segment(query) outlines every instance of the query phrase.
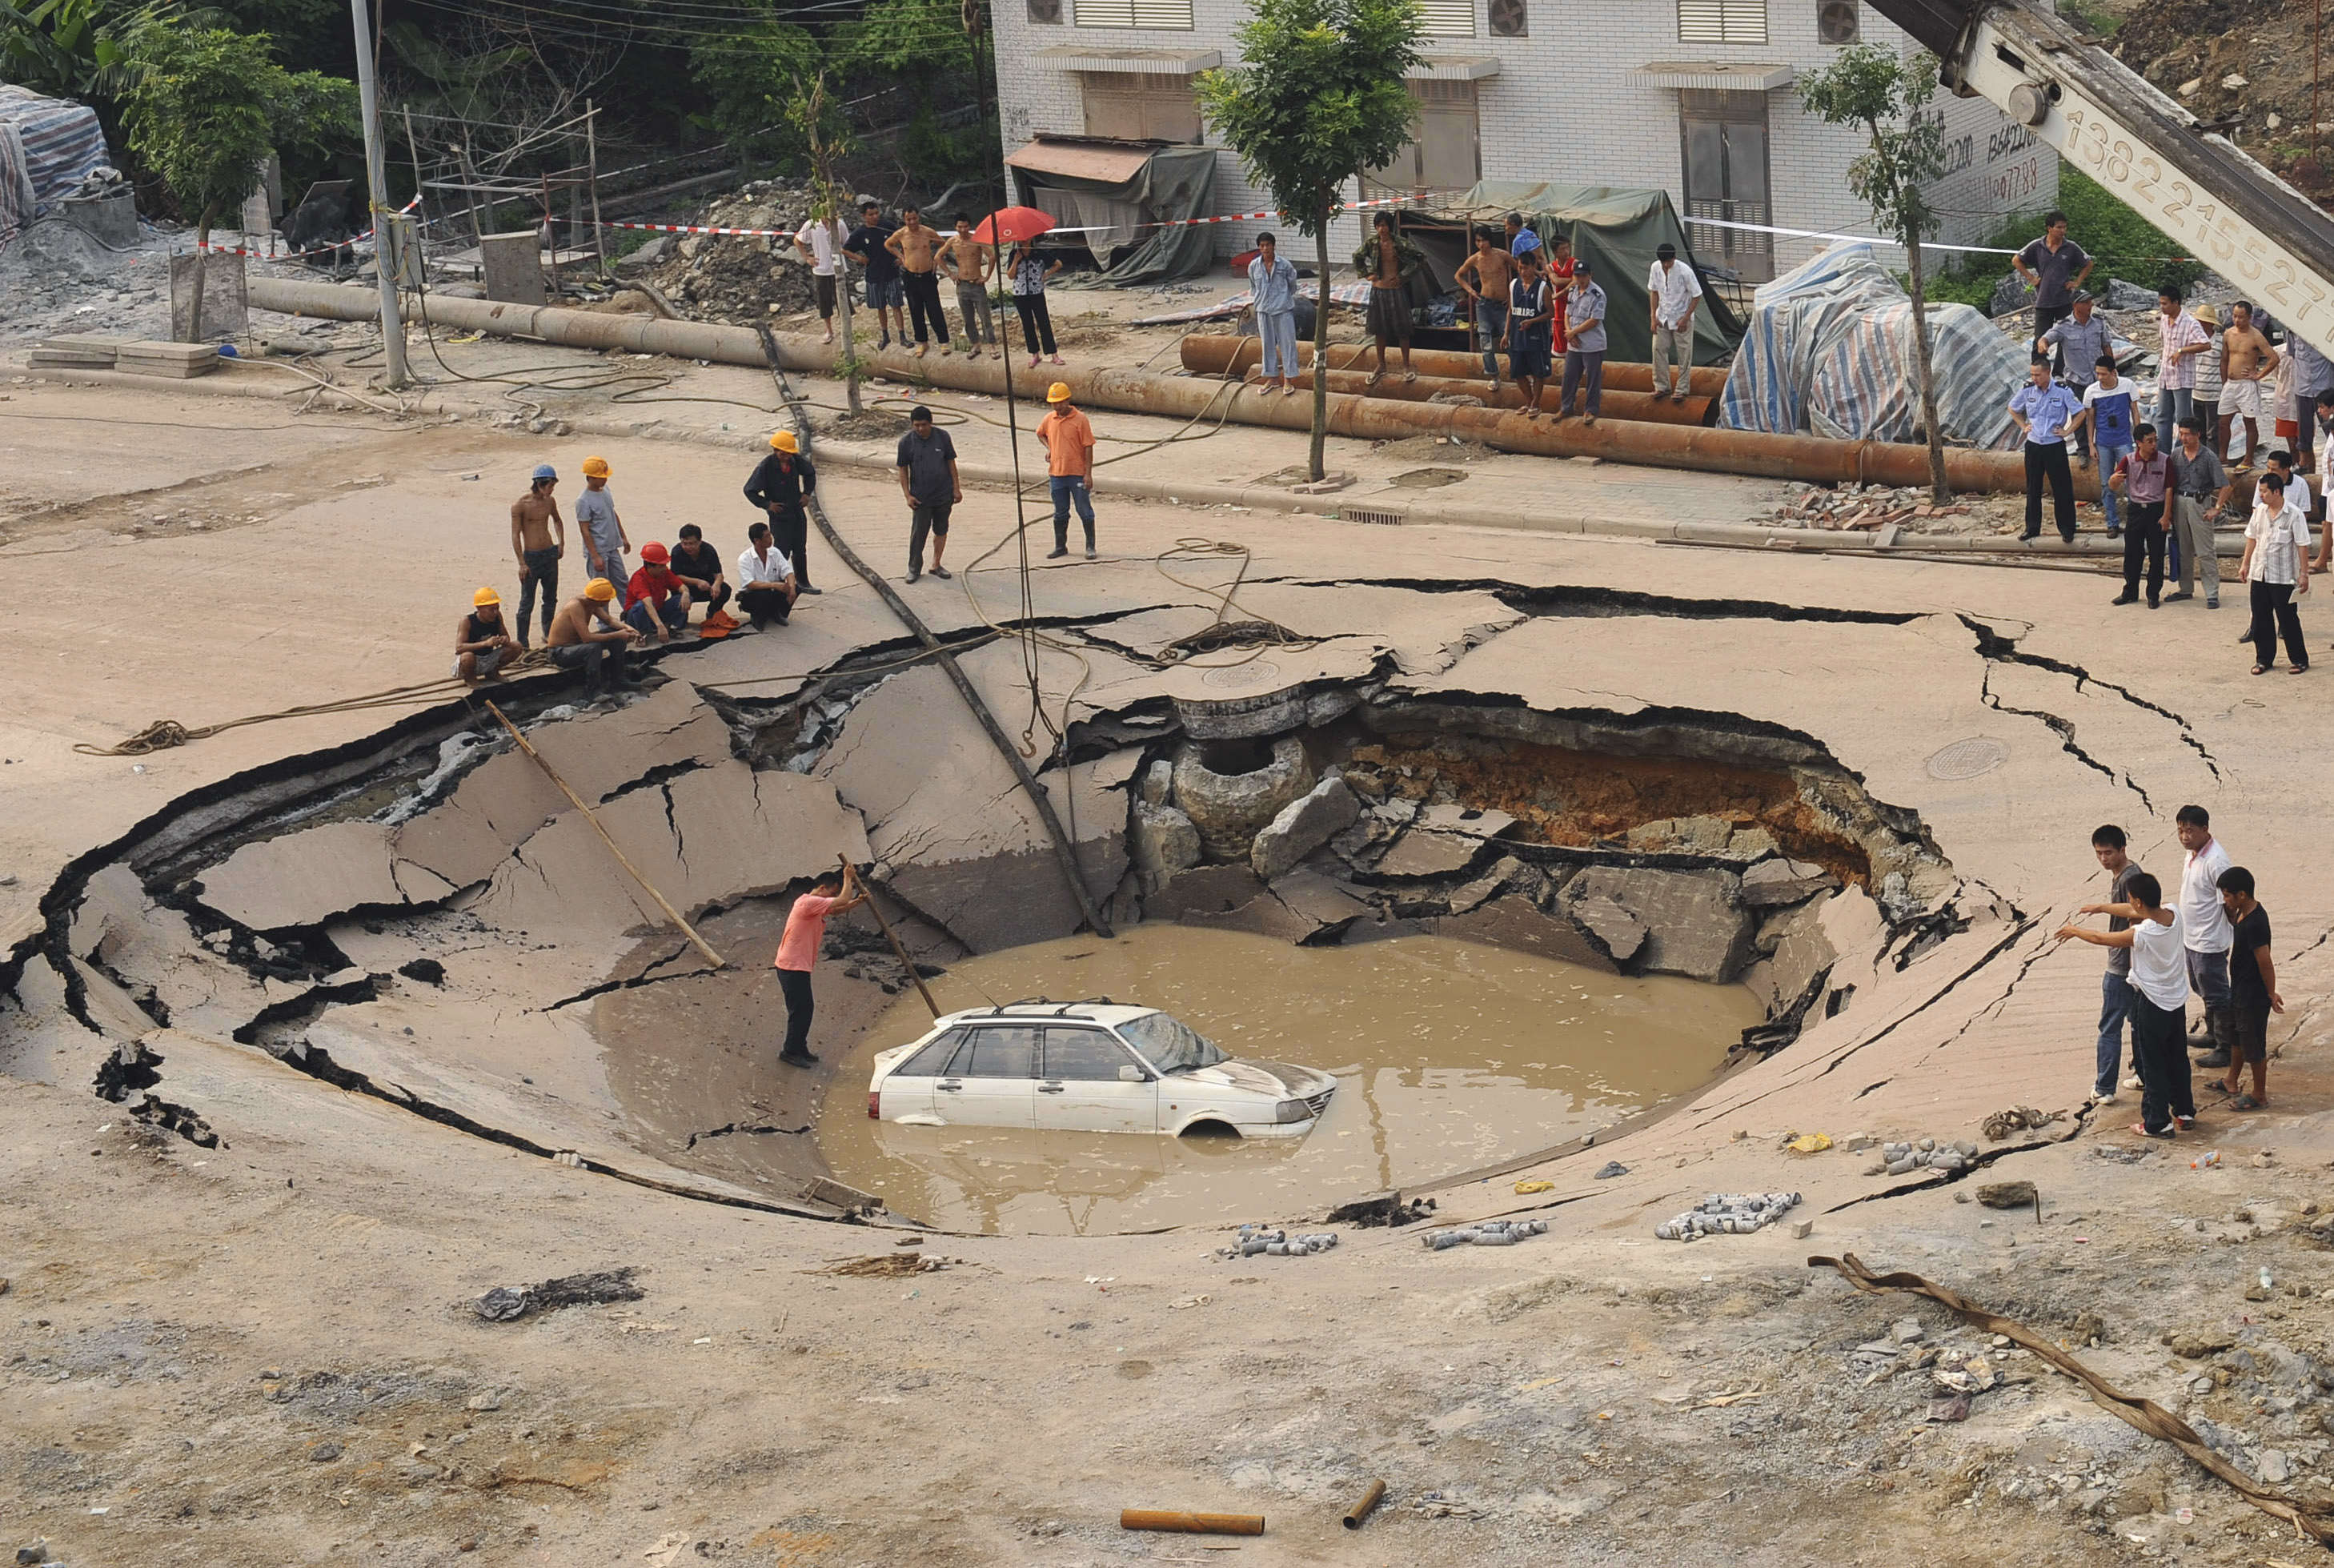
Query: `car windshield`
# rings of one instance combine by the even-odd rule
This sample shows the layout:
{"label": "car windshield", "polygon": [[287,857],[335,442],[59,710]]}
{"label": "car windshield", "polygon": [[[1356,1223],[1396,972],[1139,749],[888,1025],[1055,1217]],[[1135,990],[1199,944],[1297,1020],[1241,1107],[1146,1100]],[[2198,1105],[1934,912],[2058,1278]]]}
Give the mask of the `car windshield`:
{"label": "car windshield", "polygon": [[1203,1036],[1167,1015],[1156,1011],[1119,1025],[1120,1033],[1161,1073],[1175,1073],[1212,1065],[1227,1060],[1227,1053]]}

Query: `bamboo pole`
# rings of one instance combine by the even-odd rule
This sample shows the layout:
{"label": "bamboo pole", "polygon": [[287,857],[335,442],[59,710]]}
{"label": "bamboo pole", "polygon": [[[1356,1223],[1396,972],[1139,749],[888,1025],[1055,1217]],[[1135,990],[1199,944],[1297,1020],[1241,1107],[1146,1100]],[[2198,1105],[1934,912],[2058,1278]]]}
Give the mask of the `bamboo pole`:
{"label": "bamboo pole", "polygon": [[546,759],[542,757],[492,699],[482,699],[487,709],[497,719],[525,754],[532,759],[572,803],[602,839],[624,871],[651,896],[672,923],[718,971],[728,967],[720,955],[709,945],[670,902],[629,860],[585,802],[573,790]]}
{"label": "bamboo pole", "polygon": [[[941,1012],[912,961],[882,912],[872,890],[868,890],[867,904],[882,933],[915,986],[935,1020],[942,1016]],[[839,853],[837,858],[844,867],[847,880],[856,880],[856,874],[846,856]]]}
{"label": "bamboo pole", "polygon": [[587,147],[587,176],[594,245],[599,269],[604,278],[608,270],[604,241],[605,231],[602,224],[596,150],[596,107],[587,98],[587,113],[585,117],[585,132]]}

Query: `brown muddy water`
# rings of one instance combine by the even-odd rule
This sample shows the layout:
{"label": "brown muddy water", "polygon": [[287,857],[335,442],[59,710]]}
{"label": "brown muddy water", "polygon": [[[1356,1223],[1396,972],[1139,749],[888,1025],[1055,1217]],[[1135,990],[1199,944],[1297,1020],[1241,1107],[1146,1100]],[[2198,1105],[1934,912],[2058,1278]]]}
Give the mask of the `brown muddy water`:
{"label": "brown muddy water", "polygon": [[1166,1009],[1233,1054],[1315,1067],[1339,1080],[1330,1108],[1302,1140],[1260,1140],[897,1125],[865,1115],[873,1056],[926,1032],[931,1015],[911,991],[870,1029],[840,1064],[817,1121],[821,1151],[839,1181],[882,1197],[893,1211],[952,1229],[984,1232],[1086,1233],[1151,1229],[1181,1224],[1288,1218],[1565,1141],[1703,1084],[1760,1010],[1748,990],[1667,976],[1632,978],[1442,937],[1409,937],[1348,947],[1297,947],[1273,938],[1162,923],[1133,926],[1114,940],[1077,937],[968,958],[931,984],[944,1011],[1043,996],[1057,1000],[1101,997]]}

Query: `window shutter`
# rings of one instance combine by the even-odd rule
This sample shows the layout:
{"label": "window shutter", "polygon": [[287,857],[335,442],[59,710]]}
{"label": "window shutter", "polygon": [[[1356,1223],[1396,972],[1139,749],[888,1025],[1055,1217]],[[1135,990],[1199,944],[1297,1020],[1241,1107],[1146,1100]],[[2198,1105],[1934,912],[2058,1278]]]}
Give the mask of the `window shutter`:
{"label": "window shutter", "polygon": [[1769,42],[1766,0],[1677,0],[1678,40],[1682,43],[1746,44],[1764,44]]}
{"label": "window shutter", "polygon": [[1425,0],[1422,34],[1426,36],[1467,37],[1475,34],[1474,0]]}
{"label": "window shutter", "polygon": [[1074,0],[1074,22],[1076,26],[1098,28],[1129,28],[1190,31],[1194,27],[1193,0]]}

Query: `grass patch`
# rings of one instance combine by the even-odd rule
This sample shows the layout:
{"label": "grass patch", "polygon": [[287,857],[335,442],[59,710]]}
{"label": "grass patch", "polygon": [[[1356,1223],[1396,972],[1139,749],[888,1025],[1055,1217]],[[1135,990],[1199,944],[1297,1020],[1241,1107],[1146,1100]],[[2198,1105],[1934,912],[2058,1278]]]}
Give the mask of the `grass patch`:
{"label": "grass patch", "polygon": [[[2096,181],[2062,160],[2059,177],[2059,207],[2068,215],[2070,236],[2095,258],[2094,284],[2115,276],[2153,290],[2170,284],[2186,289],[2207,270],[2199,263],[2156,259],[2181,255],[2185,248],[2148,223]],[[1961,265],[1927,279],[1929,297],[1986,308],[1996,282],[2009,269],[2006,258],[1970,257]],[[2043,208],[2012,217],[1981,245],[2004,248],[2021,247],[2041,234]]]}

